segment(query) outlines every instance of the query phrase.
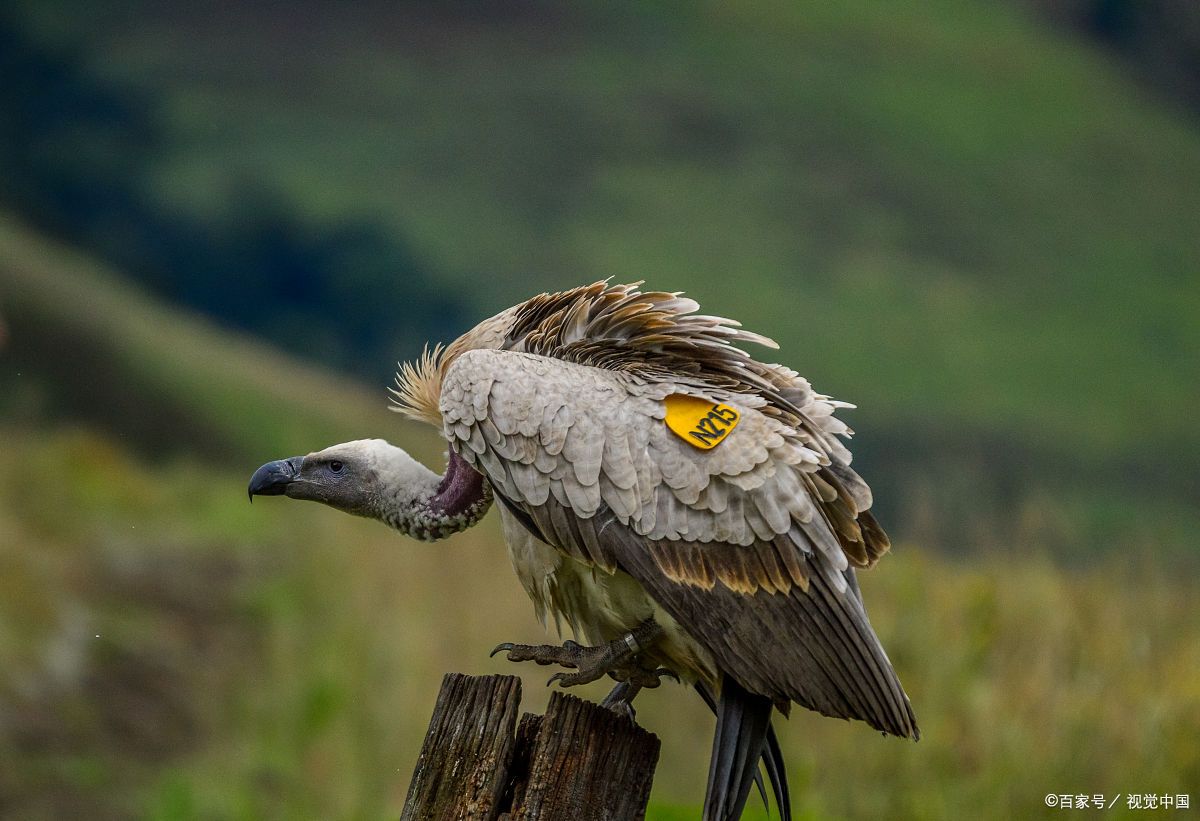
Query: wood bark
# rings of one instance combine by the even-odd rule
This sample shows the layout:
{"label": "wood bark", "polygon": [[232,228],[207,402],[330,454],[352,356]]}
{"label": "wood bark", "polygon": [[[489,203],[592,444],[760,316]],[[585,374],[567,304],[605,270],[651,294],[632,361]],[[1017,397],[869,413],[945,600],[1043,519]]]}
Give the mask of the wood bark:
{"label": "wood bark", "polygon": [[489,821],[621,821],[644,818],[660,746],[657,737],[612,711],[559,692],[553,694],[545,716],[525,715],[516,723],[520,697],[520,680],[512,676],[472,677],[449,673],[444,679],[403,810],[402,821],[421,819]]}
{"label": "wood bark", "polygon": [[553,819],[576,819],[580,821],[619,821],[644,818],[660,747],[659,739],[624,717],[596,705],[556,691],[541,722],[529,764],[529,775],[521,802],[512,812],[513,821],[549,821]]}
{"label": "wood bark", "polygon": [[513,676],[472,677],[459,674],[447,674],[444,678],[425,739],[415,767],[401,819],[405,821],[440,821],[496,818],[500,810],[500,800],[509,788],[508,773],[512,760],[520,696],[520,680]]}

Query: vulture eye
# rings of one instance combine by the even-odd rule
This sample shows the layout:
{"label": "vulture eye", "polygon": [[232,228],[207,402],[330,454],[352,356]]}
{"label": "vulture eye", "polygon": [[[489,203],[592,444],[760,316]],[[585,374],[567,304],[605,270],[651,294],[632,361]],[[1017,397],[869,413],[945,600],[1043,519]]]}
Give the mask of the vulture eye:
{"label": "vulture eye", "polygon": [[329,468],[333,473],[338,474],[342,472],[344,468],[343,462],[336,460],[329,462]]}

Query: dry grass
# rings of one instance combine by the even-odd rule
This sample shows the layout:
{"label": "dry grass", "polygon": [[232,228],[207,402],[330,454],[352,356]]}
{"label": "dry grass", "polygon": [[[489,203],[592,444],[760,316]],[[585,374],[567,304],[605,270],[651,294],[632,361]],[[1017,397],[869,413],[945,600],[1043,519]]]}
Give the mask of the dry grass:
{"label": "dry grass", "polygon": [[[508,669],[485,654],[496,641],[543,636],[511,572],[493,522],[442,544],[422,545],[398,538],[378,525],[275,499],[247,506],[239,473],[213,472],[191,462],[155,467],[131,459],[105,438],[79,431],[50,435],[3,429],[12,446],[0,452],[0,693],[0,743],[8,760],[22,761],[0,784],[28,817],[53,817],[81,793],[116,817],[131,806],[158,818],[241,817],[382,818],[396,814],[442,672],[486,673]],[[799,712],[781,728],[799,812],[808,817],[1002,818],[1041,813],[1046,792],[1187,791],[1200,776],[1195,738],[1200,737],[1200,623],[1195,576],[1170,573],[1150,556],[1115,558],[1087,569],[1068,569],[1036,555],[1006,553],[960,563],[903,545],[863,582],[875,623],[917,706],[925,737],[917,744],[881,738],[866,728]],[[639,717],[665,740],[654,799],[663,807],[695,804],[702,793],[711,723],[697,699],[671,685],[642,697]],[[528,707],[543,707],[545,670],[525,670]]]}
{"label": "dry grass", "polygon": [[[0,227],[0,303],[9,335],[0,378],[0,506],[0,816],[32,821],[68,817],[379,819],[396,815],[442,672],[486,673],[511,669],[485,655],[497,641],[544,636],[510,570],[493,521],[436,546],[408,542],[371,523],[279,499],[245,503],[245,479],[259,462],[344,438],[392,431],[421,458],[437,459],[438,442],[384,411],[385,399],[154,305],[92,267],[4,222]],[[1146,535],[1136,547],[1071,562],[1061,552],[1078,520],[1077,499],[1036,495],[1011,512],[1028,538],[1023,550],[1005,550],[989,532],[990,518],[962,518],[973,552],[953,557],[905,544],[863,579],[867,607],[915,703],[925,736],[918,745],[879,737],[866,728],[799,712],[781,730],[799,813],[806,818],[1002,818],[1053,815],[1041,802],[1045,793],[1186,792],[1200,781],[1200,614],[1195,563],[1188,552],[1155,550],[1155,521],[1175,521],[1151,508],[1116,512]],[[642,696],[638,716],[665,741],[651,818],[694,818],[703,788],[712,722],[693,696],[671,686]],[[546,670],[524,670],[529,709],[544,707]],[[167,449],[154,446],[153,432],[194,438],[195,446]],[[218,431],[221,448],[205,448],[205,431]],[[124,415],[101,414],[109,406],[134,408]]]}

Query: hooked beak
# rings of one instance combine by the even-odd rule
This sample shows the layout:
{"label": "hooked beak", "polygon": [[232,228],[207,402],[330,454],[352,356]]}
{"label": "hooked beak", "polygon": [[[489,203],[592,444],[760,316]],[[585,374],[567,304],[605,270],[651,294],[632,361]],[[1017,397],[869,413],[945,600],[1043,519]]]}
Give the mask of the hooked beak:
{"label": "hooked beak", "polygon": [[269,462],[257,469],[251,478],[248,489],[248,493],[251,503],[255,495],[284,495],[291,484],[298,479],[304,459],[303,455],[286,459]]}

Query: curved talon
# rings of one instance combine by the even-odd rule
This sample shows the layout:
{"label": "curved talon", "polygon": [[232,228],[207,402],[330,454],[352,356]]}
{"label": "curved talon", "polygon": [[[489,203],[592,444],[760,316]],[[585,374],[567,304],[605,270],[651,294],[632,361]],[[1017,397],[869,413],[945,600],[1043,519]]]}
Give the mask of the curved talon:
{"label": "curved talon", "polygon": [[510,651],[514,648],[514,644],[510,642],[505,642],[496,646],[489,654],[489,658],[494,657],[498,653],[502,651]]}
{"label": "curved talon", "polygon": [[564,688],[575,686],[582,684],[589,683],[599,676],[589,676],[586,670],[581,672],[573,673],[560,672],[551,677],[546,686],[550,686],[556,681]]}

